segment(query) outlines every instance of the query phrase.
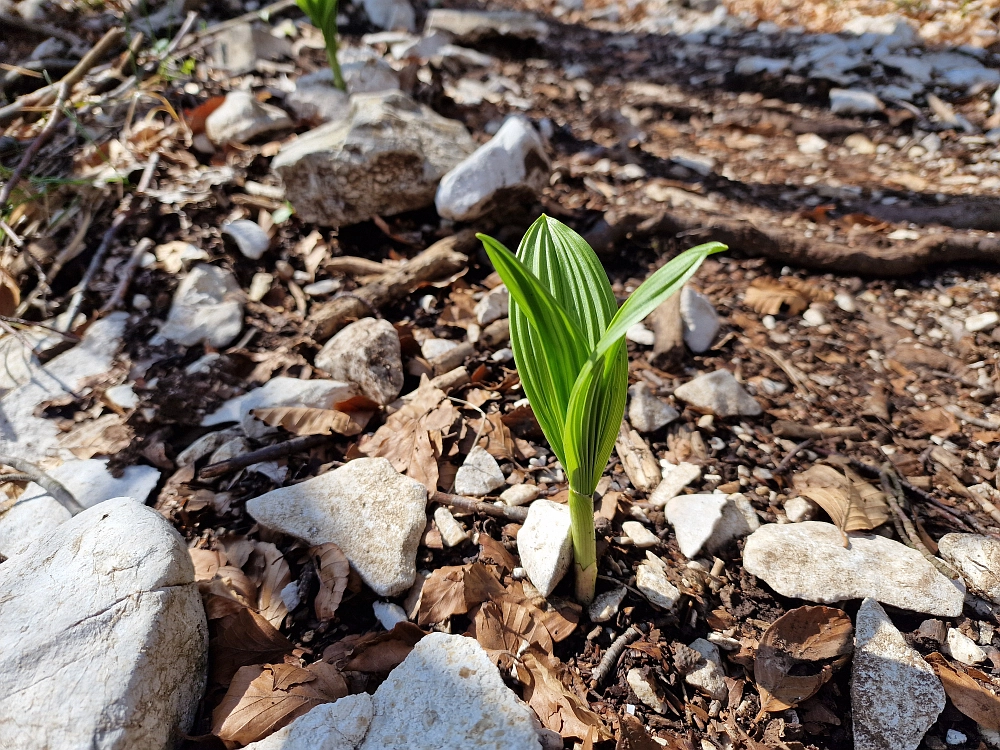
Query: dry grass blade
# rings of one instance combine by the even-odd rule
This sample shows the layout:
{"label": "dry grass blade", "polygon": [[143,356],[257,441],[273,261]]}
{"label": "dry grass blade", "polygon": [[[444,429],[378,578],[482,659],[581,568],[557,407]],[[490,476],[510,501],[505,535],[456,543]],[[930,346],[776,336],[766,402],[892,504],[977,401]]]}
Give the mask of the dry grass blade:
{"label": "dry grass blade", "polygon": [[336,544],[328,543],[311,548],[310,553],[315,563],[320,584],[320,589],[315,599],[314,604],[316,615],[319,620],[325,621],[333,618],[341,602],[348,583],[350,570],[348,559]]}
{"label": "dry grass blade", "polygon": [[984,727],[996,731],[1000,731],[1000,696],[984,687],[964,671],[960,671],[953,666],[939,653],[932,653],[926,658],[943,684],[947,696],[960,712]]}
{"label": "dry grass blade", "polygon": [[272,407],[252,410],[253,416],[270,426],[278,426],[295,435],[323,435],[335,433],[347,436],[357,435],[365,428],[374,411],[365,411],[345,412],[333,409],[323,409],[311,407]]}
{"label": "dry grass blade", "polygon": [[826,511],[836,525],[844,532],[871,530],[888,520],[889,512],[884,493],[863,479],[848,467],[843,467],[845,474],[826,464],[817,464],[794,476],[793,483],[800,495],[814,501]]}

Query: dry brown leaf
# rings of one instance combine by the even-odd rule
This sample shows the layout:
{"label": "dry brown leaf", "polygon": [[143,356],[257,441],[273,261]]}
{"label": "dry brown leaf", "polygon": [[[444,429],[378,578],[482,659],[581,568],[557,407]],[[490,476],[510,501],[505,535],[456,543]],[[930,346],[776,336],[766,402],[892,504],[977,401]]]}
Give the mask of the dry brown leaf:
{"label": "dry brown leaf", "polygon": [[477,609],[467,635],[474,637],[487,652],[493,662],[506,674],[510,672],[520,651],[529,646],[536,646],[549,655],[553,649],[552,637],[545,628],[534,616],[539,610],[509,601],[501,602],[486,602]]}
{"label": "dry brown leaf", "polygon": [[754,660],[754,677],[761,696],[761,712],[774,712],[791,708],[815,694],[845,661],[853,649],[853,630],[850,618],[840,610],[819,606],[803,606],[788,612],[773,623],[763,635]]}
{"label": "dry brown leaf", "polygon": [[216,575],[219,569],[226,564],[226,556],[222,551],[192,548],[188,550],[194,566],[195,574],[195,581],[211,581]]}
{"label": "dry brown leaf", "polygon": [[16,280],[6,268],[0,267],[0,315],[7,317],[13,317],[20,302],[20,291]]}
{"label": "dry brown leaf", "polygon": [[310,553],[315,563],[320,584],[320,588],[315,598],[314,605],[317,618],[322,622],[333,618],[341,602],[348,583],[350,571],[349,561],[337,545],[332,543],[326,543],[310,549]]}
{"label": "dry brown leaf", "polygon": [[498,579],[481,562],[460,566],[445,566],[434,571],[424,582],[417,621],[421,625],[439,623],[456,614],[465,614],[477,605],[489,600],[501,598],[505,592]]}
{"label": "dry brown leaf", "polygon": [[946,438],[960,431],[960,424],[955,416],[943,408],[937,407],[926,411],[916,409],[912,410],[911,415],[920,425],[926,433]]}
{"label": "dry brown leaf", "polygon": [[[615,750],[663,750],[663,747],[650,737],[643,724],[639,719],[632,715],[625,713],[620,716],[619,725],[620,732]],[[668,745],[667,748],[679,748],[681,745]]]}
{"label": "dry brown leaf", "polygon": [[284,663],[243,667],[236,674],[223,700],[213,712],[212,733],[225,741],[247,744],[266,737],[318,705],[335,701],[349,693],[347,683],[337,670],[329,664],[318,662],[305,669]]}
{"label": "dry brown leaf", "polygon": [[360,434],[375,411],[370,410],[362,411],[346,412],[333,409],[323,409],[311,407],[271,407],[252,410],[253,416],[270,426],[278,426],[295,435],[324,435],[334,433],[349,436]]}
{"label": "dry brown leaf", "polygon": [[577,693],[565,686],[563,678],[570,680],[573,676],[559,660],[536,647],[531,647],[523,654],[517,673],[519,679],[524,685],[524,699],[535,712],[544,727],[559,733],[563,738],[576,738],[582,740],[587,737],[592,727],[596,730],[598,742],[611,739],[611,733],[600,718]]}
{"label": "dry brown leaf", "polygon": [[773,315],[778,314],[783,306],[787,306],[787,310],[790,315],[797,315],[806,309],[809,303],[808,299],[799,292],[771,279],[765,278],[758,278],[753,281],[746,291],[744,297],[744,303],[760,315]]}
{"label": "dry brown leaf", "polygon": [[487,534],[480,534],[479,541],[480,547],[479,562],[497,565],[502,571],[511,572],[517,566],[517,562],[507,549],[499,542],[495,540]]}
{"label": "dry brown leaf", "polygon": [[280,594],[283,588],[291,582],[291,573],[287,561],[274,544],[262,542],[255,542],[255,548],[244,567],[246,574],[257,586],[256,610],[276,628],[280,626],[288,612],[287,608]]}
{"label": "dry brown leaf", "polygon": [[135,438],[134,429],[125,423],[122,416],[112,413],[82,424],[60,438],[60,445],[69,450],[78,458],[86,460],[98,455],[113,456],[127,448]]}
{"label": "dry brown leaf", "polygon": [[943,685],[948,698],[961,713],[980,724],[995,731],[1000,731],[1000,696],[984,687],[966,673],[949,664],[941,654],[935,652],[924,658],[931,665]]}
{"label": "dry brown leaf", "polygon": [[211,681],[215,684],[227,684],[240,667],[280,660],[283,656],[292,652],[293,644],[279,632],[263,617],[251,609],[244,607],[237,612],[210,622],[212,636],[210,642],[211,666]]}
{"label": "dry brown leaf", "polygon": [[827,512],[836,526],[845,532],[872,530],[889,519],[889,512],[884,493],[863,479],[848,467],[843,466],[844,475],[833,467],[825,464],[817,464],[793,477],[793,484],[800,495],[816,502]]}
{"label": "dry brown leaf", "polygon": [[419,640],[427,634],[413,623],[399,622],[388,632],[363,636],[354,646],[349,659],[344,666],[345,670],[375,674],[387,674],[405,659]]}

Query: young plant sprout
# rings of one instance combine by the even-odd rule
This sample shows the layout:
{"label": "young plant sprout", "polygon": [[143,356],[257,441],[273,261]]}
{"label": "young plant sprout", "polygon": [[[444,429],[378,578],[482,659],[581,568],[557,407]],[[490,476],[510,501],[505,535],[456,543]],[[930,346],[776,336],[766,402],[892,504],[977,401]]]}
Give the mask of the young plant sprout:
{"label": "young plant sprout", "polygon": [[337,56],[338,47],[337,32],[337,16],[338,0],[296,0],[296,4],[310,19],[313,25],[320,29],[323,34],[326,47],[328,60],[332,71],[334,87],[346,92],[346,85],[342,75]]}
{"label": "young plant sprout", "polygon": [[555,219],[543,215],[527,230],[516,255],[487,235],[477,235],[510,293],[510,335],[520,379],[538,422],[567,475],[578,601],[589,603],[594,597],[597,573],[595,532],[593,520],[593,495],[614,446],[624,414],[628,382],[628,362],[624,336],[629,327],[641,321],[668,297],[680,290],[708,255],[728,249],[716,241],[689,249],[660,268],[618,308],[609,280],[596,254],[581,236]]}

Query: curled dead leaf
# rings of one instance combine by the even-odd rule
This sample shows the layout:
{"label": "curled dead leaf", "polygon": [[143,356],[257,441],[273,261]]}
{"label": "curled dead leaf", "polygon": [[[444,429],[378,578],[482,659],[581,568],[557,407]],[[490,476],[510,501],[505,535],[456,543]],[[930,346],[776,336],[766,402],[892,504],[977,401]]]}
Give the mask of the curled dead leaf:
{"label": "curled dead leaf", "polygon": [[462,566],[446,566],[432,572],[424,583],[417,620],[418,624],[423,625],[442,622],[455,614],[465,614],[475,606],[491,599],[498,599],[504,595],[504,589],[497,578],[481,562]]}
{"label": "curled dead leaf", "polygon": [[819,504],[830,516],[836,526],[845,532],[871,530],[889,520],[889,510],[884,493],[862,478],[848,466],[841,467],[844,475],[831,465],[817,464],[793,477],[793,485],[801,495]]}
{"label": "curled dead leaf", "polygon": [[263,617],[251,609],[244,607],[238,611],[210,622],[210,679],[212,683],[226,685],[241,667],[275,661],[292,652],[293,644]]}
{"label": "curled dead leaf", "polygon": [[252,410],[253,416],[270,426],[278,426],[295,435],[323,435],[335,433],[347,436],[357,435],[364,429],[374,412],[374,410],[347,412],[332,409],[325,409],[310,407],[271,407]]}
{"label": "curled dead leaf", "polygon": [[596,741],[611,740],[611,733],[598,714],[591,710],[580,694],[585,694],[581,685],[579,693],[568,687],[566,683],[572,684],[573,675],[560,660],[536,647],[530,647],[523,655],[517,669],[517,676],[524,686],[524,699],[535,712],[544,727],[559,733],[562,737],[584,740],[593,728],[596,733]]}
{"label": "curled dead leaf", "polygon": [[317,618],[321,621],[332,619],[341,602],[348,583],[350,572],[349,561],[337,545],[332,543],[326,543],[310,549],[310,553],[315,563],[320,584],[320,588],[314,601],[314,606]]}
{"label": "curled dead leaf", "polygon": [[386,674],[399,665],[426,634],[422,629],[412,623],[400,621],[388,632],[366,635],[354,644],[350,657],[344,666],[345,670],[375,674]]}
{"label": "curled dead leaf", "polygon": [[483,604],[476,610],[468,635],[474,637],[487,652],[494,663],[505,673],[510,673],[518,654],[528,647],[533,645],[548,654],[552,653],[553,639],[546,629],[533,615],[540,612],[536,609],[509,601],[496,602],[490,601]]}
{"label": "curled dead leaf", "polygon": [[247,576],[257,585],[256,610],[275,627],[279,627],[289,611],[281,596],[282,589],[292,581],[289,565],[275,545],[263,542],[255,542],[255,548],[244,567]]}
{"label": "curled dead leaf", "polygon": [[761,698],[761,712],[775,712],[794,707],[815,694],[846,661],[853,648],[853,628],[850,618],[841,610],[819,606],[803,606],[788,612],[773,623],[763,635],[754,660],[754,676]]}
{"label": "curled dead leaf", "polygon": [[935,652],[925,657],[942,683],[948,698],[960,712],[979,724],[995,731],[1000,731],[1000,696],[984,687],[965,671],[953,666],[939,653]]}

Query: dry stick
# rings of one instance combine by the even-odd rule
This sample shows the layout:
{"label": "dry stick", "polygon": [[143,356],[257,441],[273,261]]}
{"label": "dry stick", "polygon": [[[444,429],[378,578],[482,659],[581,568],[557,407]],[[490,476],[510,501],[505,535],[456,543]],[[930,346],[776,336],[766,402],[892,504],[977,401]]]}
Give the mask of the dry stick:
{"label": "dry stick", "polygon": [[449,505],[465,511],[487,515],[508,520],[517,523],[522,523],[527,519],[528,508],[516,506],[496,505],[459,495],[435,491],[429,498],[429,502],[444,505]]}
{"label": "dry stick", "polygon": [[1000,430],[1000,423],[978,418],[964,411],[956,405],[948,405],[944,407],[947,412],[964,421],[975,426],[990,430]]}
{"label": "dry stick", "polygon": [[57,126],[61,122],[63,115],[63,108],[69,92],[69,87],[64,80],[59,86],[57,98],[48,121],[40,132],[25,151],[20,161],[8,180],[0,191],[0,212],[5,207],[14,189],[17,185],[33,159],[41,148],[53,135]]}
{"label": "dry stick", "polygon": [[20,473],[28,476],[34,482],[46,490],[48,494],[62,505],[73,515],[80,514],[84,509],[71,493],[60,483],[34,464],[24,459],[10,455],[0,454],[0,464],[10,466]]}
{"label": "dry stick", "polygon": [[271,460],[316,447],[330,440],[330,435],[308,435],[297,437],[206,466],[197,474],[200,480],[211,479],[252,465],[262,461]]}
{"label": "dry stick", "polygon": [[798,453],[812,444],[812,438],[807,438],[793,447],[777,466],[773,473],[776,474],[781,474],[788,470],[791,462]]}
{"label": "dry stick", "polygon": [[642,637],[643,633],[636,625],[632,625],[611,644],[598,665],[592,672],[591,687],[595,688],[600,686],[607,679],[617,666],[618,661],[625,650],[631,643]]}
{"label": "dry stick", "polygon": [[154,244],[152,239],[144,237],[135,246],[129,259],[126,263],[118,284],[113,294],[100,310],[101,313],[107,313],[122,305],[129,286],[139,266],[143,256]]}
{"label": "dry stick", "polygon": [[329,338],[347,323],[349,319],[371,316],[374,311],[411,292],[423,283],[455,273],[466,266],[469,258],[461,251],[471,249],[476,242],[474,232],[465,230],[456,235],[440,240],[398,268],[348,294],[339,296],[315,308],[310,317],[310,335],[320,342]]}

